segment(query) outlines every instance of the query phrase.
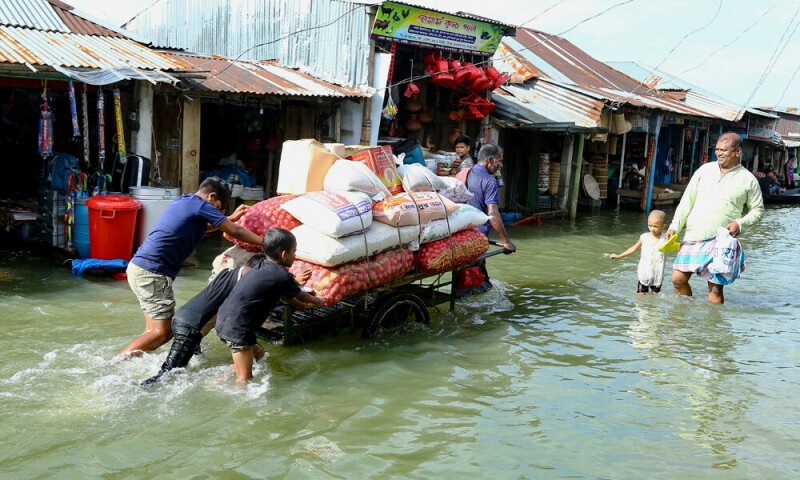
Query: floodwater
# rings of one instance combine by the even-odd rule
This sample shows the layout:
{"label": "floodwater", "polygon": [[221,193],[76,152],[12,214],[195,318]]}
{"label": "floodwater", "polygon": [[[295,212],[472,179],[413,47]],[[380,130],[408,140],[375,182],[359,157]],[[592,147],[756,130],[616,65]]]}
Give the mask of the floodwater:
{"label": "floodwater", "polygon": [[[643,213],[634,212],[583,214],[573,223],[552,220],[510,229],[519,253],[488,260],[497,288],[459,304],[455,311],[433,313],[431,326],[374,341],[351,335],[297,347],[267,346],[268,358],[256,367],[254,382],[245,388],[231,385],[230,354],[213,333],[204,342],[204,355],[158,387],[144,390],[138,383],[158,370],[167,349],[122,364],[108,361],[143,328],[143,320],[126,283],[103,277],[73,277],[65,266],[27,252],[0,251],[0,468],[3,478],[287,478],[298,479],[425,478],[606,478],[610,479],[673,478],[800,478],[800,334],[798,330],[800,208],[771,206],[758,229],[741,237],[750,263],[743,277],[727,288],[724,306],[708,305],[704,281],[692,279],[696,297],[676,297],[668,284],[661,295],[635,295],[637,254],[615,262],[606,255],[627,249],[645,229]],[[184,270],[174,285],[180,305],[203,287],[214,256],[228,245],[222,239],[206,239],[195,256],[199,266]]]}

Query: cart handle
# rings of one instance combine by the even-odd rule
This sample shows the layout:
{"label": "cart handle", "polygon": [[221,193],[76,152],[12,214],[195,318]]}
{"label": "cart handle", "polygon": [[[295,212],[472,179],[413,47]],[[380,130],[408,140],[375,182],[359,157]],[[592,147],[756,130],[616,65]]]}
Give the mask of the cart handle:
{"label": "cart handle", "polygon": [[502,244],[503,243],[496,242],[498,241],[489,240],[489,244],[497,247],[501,247],[499,249],[484,253],[480,258],[484,259],[492,256],[505,253],[505,249]]}

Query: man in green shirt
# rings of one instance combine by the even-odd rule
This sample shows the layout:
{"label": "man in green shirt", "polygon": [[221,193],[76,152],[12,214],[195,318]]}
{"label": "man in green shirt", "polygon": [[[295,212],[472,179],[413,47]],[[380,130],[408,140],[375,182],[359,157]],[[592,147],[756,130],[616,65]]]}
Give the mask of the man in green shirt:
{"label": "man in green shirt", "polygon": [[693,273],[697,272],[700,276],[708,281],[708,301],[720,304],[724,302],[723,286],[712,281],[712,275],[704,267],[713,256],[716,232],[719,227],[725,227],[734,237],[754,226],[763,216],[764,210],[762,194],[756,177],[741,165],[742,139],[737,133],[728,132],[719,137],[715,149],[717,160],[701,166],[693,175],[682,197],[666,234],[667,238],[685,229],[685,233],[673,267],[672,280],[676,294],[691,296],[692,290],[688,282]]}

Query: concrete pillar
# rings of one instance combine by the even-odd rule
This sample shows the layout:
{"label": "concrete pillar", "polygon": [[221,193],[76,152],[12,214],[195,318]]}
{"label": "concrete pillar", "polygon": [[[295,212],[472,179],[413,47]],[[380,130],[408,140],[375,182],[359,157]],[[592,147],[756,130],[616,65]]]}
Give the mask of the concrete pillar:
{"label": "concrete pillar", "polygon": [[131,152],[148,158],[154,160],[152,140],[153,138],[153,104],[154,94],[153,85],[146,81],[136,81],[134,88],[134,103],[139,107],[130,112],[136,115],[135,121],[130,123],[134,125],[138,124],[138,129],[133,129],[131,133]]}

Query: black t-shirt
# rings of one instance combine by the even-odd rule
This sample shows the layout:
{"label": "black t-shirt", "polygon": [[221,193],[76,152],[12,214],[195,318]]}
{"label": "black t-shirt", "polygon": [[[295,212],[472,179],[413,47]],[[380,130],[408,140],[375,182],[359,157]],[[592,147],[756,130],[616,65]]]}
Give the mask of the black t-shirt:
{"label": "black t-shirt", "polygon": [[240,277],[241,268],[223,270],[200,292],[177,310],[172,320],[173,331],[177,332],[181,329],[191,329],[200,331],[205,325],[217,312],[224,301],[229,295]]}
{"label": "black t-shirt", "polygon": [[250,272],[239,281],[219,309],[215,328],[219,337],[225,340],[251,345],[256,344],[256,331],[264,322],[271,310],[275,308],[281,296],[291,300],[301,291],[300,287],[285,267],[269,260],[263,260],[257,269]]}

